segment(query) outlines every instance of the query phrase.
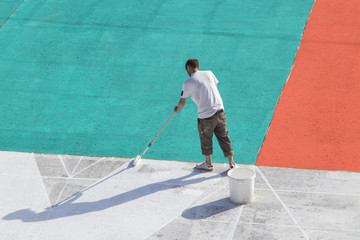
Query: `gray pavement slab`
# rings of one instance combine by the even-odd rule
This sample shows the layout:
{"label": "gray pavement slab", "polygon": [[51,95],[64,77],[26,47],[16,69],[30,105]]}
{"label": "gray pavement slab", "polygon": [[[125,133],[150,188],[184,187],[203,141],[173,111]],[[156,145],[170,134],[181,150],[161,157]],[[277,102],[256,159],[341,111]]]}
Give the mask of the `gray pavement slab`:
{"label": "gray pavement slab", "polygon": [[[355,239],[360,239],[360,196],[359,191],[360,173],[352,172],[335,172],[240,165],[241,168],[249,168],[256,171],[255,188],[255,198],[251,203],[244,205],[232,203],[229,198],[229,189],[227,176],[228,164],[214,164],[214,172],[195,171],[193,162],[161,161],[143,159],[135,168],[131,164],[131,159],[120,158],[41,154],[12,152],[0,152],[0,231],[1,239],[9,240],[16,239],[181,239]],[[50,206],[60,202],[55,208]]]}

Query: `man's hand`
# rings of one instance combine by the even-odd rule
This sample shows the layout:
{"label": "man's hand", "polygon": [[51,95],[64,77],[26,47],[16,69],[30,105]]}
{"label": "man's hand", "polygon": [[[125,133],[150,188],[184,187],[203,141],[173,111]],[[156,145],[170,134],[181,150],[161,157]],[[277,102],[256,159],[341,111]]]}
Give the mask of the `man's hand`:
{"label": "man's hand", "polygon": [[174,112],[179,113],[184,106],[185,104],[186,98],[180,98],[178,105],[179,106],[175,106],[174,111]]}

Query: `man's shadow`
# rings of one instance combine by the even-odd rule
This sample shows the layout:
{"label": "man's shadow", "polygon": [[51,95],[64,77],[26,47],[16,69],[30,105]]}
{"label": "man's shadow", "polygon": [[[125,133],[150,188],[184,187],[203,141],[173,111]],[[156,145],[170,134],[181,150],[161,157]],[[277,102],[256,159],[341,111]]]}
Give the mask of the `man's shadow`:
{"label": "man's shadow", "polygon": [[[47,208],[42,212],[37,213],[30,209],[23,209],[9,214],[3,217],[3,220],[21,220],[24,222],[34,222],[45,221],[62,218],[96,212],[120,205],[158,192],[181,187],[188,185],[195,184],[209,180],[224,177],[227,175],[227,171],[208,177],[203,177],[191,178],[200,175],[204,172],[195,169],[194,171],[184,176],[155,183],[140,187],[114,196],[109,198],[103,199],[93,202],[74,202],[81,197],[83,191],[66,201],[54,207]],[[91,188],[129,168],[130,166],[114,174],[91,187]]]}

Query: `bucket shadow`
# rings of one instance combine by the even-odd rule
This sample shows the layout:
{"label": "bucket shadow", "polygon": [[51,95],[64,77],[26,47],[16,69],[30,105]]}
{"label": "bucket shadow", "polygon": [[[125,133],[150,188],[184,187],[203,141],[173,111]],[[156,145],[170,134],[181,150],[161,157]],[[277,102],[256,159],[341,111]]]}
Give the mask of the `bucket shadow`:
{"label": "bucket shadow", "polygon": [[242,206],[242,204],[236,204],[230,201],[229,197],[221,199],[215,201],[189,208],[182,213],[182,217],[183,217],[190,220],[197,220],[204,219],[223,213],[236,208]]}
{"label": "bucket shadow", "polygon": [[51,207],[47,208],[42,212],[38,213],[30,209],[24,209],[8,214],[1,219],[6,220],[20,220],[24,222],[34,222],[47,221],[51,220],[101,211],[116,206],[159,192],[199,183],[209,180],[223,177],[226,173],[219,174],[208,177],[202,177],[192,178],[195,176],[200,175],[204,172],[194,171],[184,176],[155,183],[144,186],[107,198],[92,202],[74,202],[82,196],[83,192],[120,173],[129,168],[130,168],[130,164],[128,167],[116,173],[85,190],[80,192],[56,207]]}

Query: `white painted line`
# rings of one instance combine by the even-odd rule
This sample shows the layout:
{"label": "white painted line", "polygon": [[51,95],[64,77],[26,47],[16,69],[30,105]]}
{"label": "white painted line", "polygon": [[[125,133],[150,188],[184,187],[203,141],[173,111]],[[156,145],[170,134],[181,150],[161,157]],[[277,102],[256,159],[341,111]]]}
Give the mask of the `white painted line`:
{"label": "white painted line", "polygon": [[57,205],[58,204],[61,197],[65,189],[68,185],[69,181],[66,181],[66,182],[59,195],[54,205]]}
{"label": "white painted line", "polygon": [[84,157],[85,156],[81,156],[81,157],[76,165],[73,170],[71,174],[72,178],[74,176],[72,175],[76,172],[75,171]]}
{"label": "white painted line", "polygon": [[[38,166],[37,166],[36,167],[38,174],[39,178],[41,178],[41,183],[43,187],[46,198],[49,205],[50,206],[51,204],[48,193],[47,192],[46,188],[44,183],[40,172],[38,168]],[[33,159],[33,160],[35,163],[37,165],[35,154],[33,153],[31,153],[31,155]]]}
{"label": "white painted line", "polygon": [[[359,229],[339,228],[326,228],[310,226],[302,226],[304,225],[300,226],[300,227],[312,230],[319,231],[333,231],[340,232],[338,231],[355,232],[360,232],[360,230]],[[296,225],[281,224],[273,223],[265,223],[247,222],[239,221],[238,224],[256,225],[269,226],[275,227],[294,228],[298,228],[298,226]],[[216,220],[210,219],[204,219],[200,221],[207,222],[222,223],[226,223],[233,222],[235,221]]]}
{"label": "white painted line", "polygon": [[236,221],[230,222],[231,225],[232,223],[231,230],[230,229],[229,233],[226,239],[228,240],[232,240],[234,237],[234,233],[235,235],[236,228],[240,220],[242,213],[243,209],[245,205],[242,205],[239,210],[237,216]]}
{"label": "white painted line", "polygon": [[97,181],[101,179],[102,178],[81,178],[73,177],[69,178],[65,177],[51,176],[41,176],[44,178],[51,179],[55,179],[70,180],[70,179],[75,180],[93,181]]}
{"label": "white painted line", "polygon": [[295,218],[292,214],[291,212],[279,196],[273,188],[261,170],[256,166],[255,166],[257,171],[259,172],[263,179],[279,201],[287,212],[288,214],[291,218],[294,223],[297,227],[302,233],[304,235],[305,239],[309,240],[309,238],[307,234],[304,230],[298,223]]}
{"label": "white painted line", "polygon": [[360,194],[350,194],[344,193],[328,192],[314,192],[308,191],[292,190],[276,190],[279,192],[286,192],[301,193],[310,194],[327,195],[332,195],[347,196],[360,197]]}
{"label": "white painted line", "polygon": [[[295,193],[313,194],[324,195],[334,195],[345,196],[356,197],[360,197],[360,194],[341,193],[331,192],[314,192],[310,191],[292,190],[281,190],[277,189],[276,191],[278,192]],[[272,191],[271,189],[265,188],[254,188],[257,190],[268,191]]]}
{"label": "white painted line", "polygon": [[[61,156],[59,155],[58,155],[65,169],[68,176],[66,183],[62,189],[54,205],[53,203],[53,206],[56,206],[59,202],[60,204],[60,199],[64,191],[68,185],[70,181],[68,180],[74,179],[74,177],[87,169],[96,164],[106,158],[104,157],[102,158],[90,165],[78,172],[70,177],[70,175],[66,168],[66,167]],[[80,192],[82,192],[86,190],[87,189],[92,186],[93,185],[91,185],[81,191]],[[79,165],[79,163],[82,158],[81,158],[78,163]],[[79,192],[77,193],[76,194],[80,193]]]}
{"label": "white painted line", "polygon": [[63,166],[68,177],[70,177],[70,173],[69,173],[63,160],[61,155],[57,155],[59,158]]}
{"label": "white painted line", "polygon": [[[166,226],[173,222],[174,221],[181,218],[178,217],[180,216],[176,216],[174,217],[168,221],[155,231],[152,233],[150,233],[147,237],[143,238],[146,239],[150,238],[153,234],[162,229]],[[186,205],[186,209],[190,208],[190,206],[194,203],[190,203],[187,207]],[[183,219],[182,217],[181,219]]]}
{"label": "white painted line", "polygon": [[89,168],[103,160],[107,158],[104,157],[100,159],[92,164],[91,164],[85,168],[73,175],[72,176],[71,178],[73,178],[73,177],[78,175]]}
{"label": "white painted line", "polygon": [[306,228],[317,231],[334,231],[338,232],[341,231],[352,232],[356,232],[360,233],[360,230],[359,229],[355,229],[339,228],[323,228],[319,227],[307,226],[303,226],[301,227]]}
{"label": "white painted line", "polygon": [[[82,193],[94,187],[99,184],[116,175],[129,168],[125,163],[124,165],[123,165],[117,169],[116,169],[109,174],[105,177],[88,186],[82,190],[63,200],[59,202],[57,200],[57,203],[51,206],[56,206],[59,204],[66,202],[75,197],[80,193]],[[86,168],[74,175],[68,180],[73,179],[74,176],[85,170],[91,166],[94,165],[105,158],[106,157],[102,158],[96,162],[90,165]]]}
{"label": "white painted line", "polygon": [[[213,192],[204,198],[199,201],[198,204],[201,203],[205,202],[205,200],[206,200],[217,193],[224,188],[224,187],[228,185],[228,181],[225,185],[225,186],[220,186],[219,189]],[[221,178],[221,174],[217,174],[220,175]],[[206,185],[205,187],[207,187]],[[211,188],[213,188],[212,186]]]}
{"label": "white painted line", "polygon": [[[280,224],[274,223],[262,223],[250,222],[246,222],[240,221],[237,223],[241,224],[256,225],[272,226],[287,227],[297,228],[297,226],[295,225]],[[226,223],[231,222],[231,221],[219,220],[208,219],[205,219],[201,221],[207,222],[211,222]],[[232,222],[236,222],[234,221],[232,221]]]}

